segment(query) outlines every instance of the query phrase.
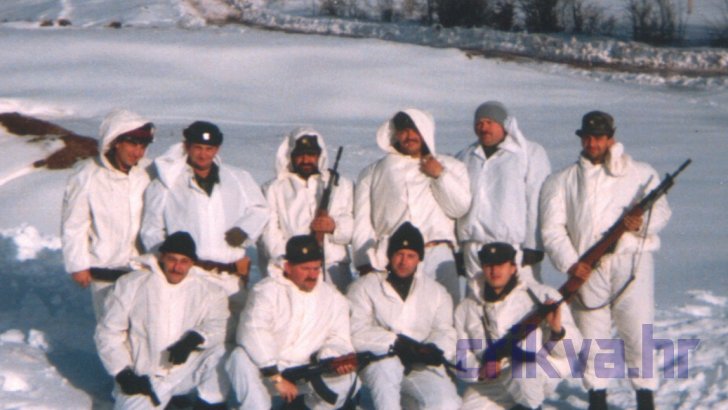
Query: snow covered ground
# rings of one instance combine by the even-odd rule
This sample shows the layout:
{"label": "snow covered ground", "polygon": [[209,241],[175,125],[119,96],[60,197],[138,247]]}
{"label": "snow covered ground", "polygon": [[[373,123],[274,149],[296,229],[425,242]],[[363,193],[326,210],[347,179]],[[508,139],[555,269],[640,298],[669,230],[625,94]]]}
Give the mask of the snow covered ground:
{"label": "snow covered ground", "polygon": [[[50,120],[81,135],[95,136],[102,117],[114,107],[129,107],[155,120],[159,136],[148,152],[155,157],[180,138],[180,130],[197,118],[219,123],[226,136],[222,159],[249,170],[260,184],[273,176],[275,150],[283,134],[295,126],[308,123],[321,131],[332,149],[344,144],[343,173],[351,178],[380,155],[373,136],[379,124],[402,107],[413,106],[431,111],[436,118],[438,151],[453,154],[472,140],[471,113],[482,100],[500,99],[512,109],[526,135],[544,145],[556,170],[575,160],[579,144],[574,134],[583,113],[597,107],[615,114],[619,137],[636,158],[650,162],[661,173],[673,171],[686,157],[694,159],[669,196],[675,214],[662,236],[663,248],[657,256],[657,305],[656,337],[672,341],[700,339],[699,348],[690,352],[688,377],[664,379],[656,398],[660,408],[728,408],[728,363],[724,341],[728,334],[728,281],[723,244],[728,241],[728,215],[723,205],[728,201],[728,139],[728,94],[722,77],[692,76],[676,82],[657,75],[582,70],[551,63],[472,58],[455,48],[434,48],[370,39],[358,39],[276,33],[239,25],[207,26],[202,16],[214,12],[217,19],[232,11],[219,1],[5,0],[0,7],[0,89],[0,112],[16,111]],[[88,292],[77,289],[64,274],[59,242],[60,206],[67,171],[30,170],[23,166],[43,157],[57,142],[31,145],[0,129],[0,182],[0,310],[0,409],[64,409],[109,408],[112,383],[99,364],[91,338],[94,323]],[[586,408],[586,396],[577,380],[562,384],[545,408]],[[608,400],[621,408],[633,407],[633,396],[625,380],[617,380]],[[38,28],[42,19],[70,18],[71,27]],[[552,286],[562,283],[564,277],[549,268],[545,278]],[[110,21],[125,22],[121,30],[105,28]]]}

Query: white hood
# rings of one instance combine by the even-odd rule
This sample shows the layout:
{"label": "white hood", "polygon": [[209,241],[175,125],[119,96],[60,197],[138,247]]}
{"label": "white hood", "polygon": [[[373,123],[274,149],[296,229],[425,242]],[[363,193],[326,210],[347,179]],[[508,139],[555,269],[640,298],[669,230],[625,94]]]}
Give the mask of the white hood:
{"label": "white hood", "polygon": [[289,173],[293,172],[291,165],[291,152],[295,146],[297,140],[306,135],[316,136],[318,144],[321,148],[321,154],[319,157],[318,167],[320,172],[326,169],[328,162],[327,151],[325,141],[319,132],[310,127],[300,127],[291,131],[284,139],[277,151],[275,169],[277,177],[281,177]]}
{"label": "white hood", "polygon": [[[435,123],[431,114],[427,112],[412,108],[401,110],[408,115],[413,121],[432,155],[435,155]],[[394,126],[391,118],[379,127],[376,136],[377,145],[383,150],[388,153],[397,153],[398,151],[394,148],[393,143],[396,142]]]}
{"label": "white hood", "polygon": [[99,143],[102,163],[109,168],[113,168],[104,155],[110,148],[112,142],[120,135],[126,132],[134,130],[152,122],[147,119],[133,112],[122,109],[116,109],[108,114],[101,123],[99,133]]}

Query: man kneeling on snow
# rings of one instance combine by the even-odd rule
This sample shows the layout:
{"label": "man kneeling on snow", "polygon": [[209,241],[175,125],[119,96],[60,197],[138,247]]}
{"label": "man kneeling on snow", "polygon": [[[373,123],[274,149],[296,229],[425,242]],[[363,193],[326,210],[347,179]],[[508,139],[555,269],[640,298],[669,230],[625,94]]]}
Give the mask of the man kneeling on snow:
{"label": "man kneeling on snow", "polygon": [[96,329],[95,341],[102,362],[108,372],[116,378],[114,409],[145,409],[164,408],[173,395],[185,394],[196,388],[199,395],[194,409],[226,409],[224,403],[229,386],[222,370],[225,329],[229,314],[225,292],[205,278],[205,273],[193,265],[197,258],[195,242],[187,232],[176,232],[168,237],[159,248],[160,256],[144,255],[139,259],[145,268],[126,275],[119,279],[106,303],[104,314]]}
{"label": "man kneeling on snow", "polygon": [[456,310],[454,319],[459,341],[458,359],[466,370],[457,372],[459,377],[471,383],[465,391],[462,409],[522,409],[540,408],[545,396],[570,371],[564,343],[571,343],[575,350],[581,344],[581,337],[568,308],[559,305],[546,316],[545,320],[533,329],[526,339],[512,346],[512,355],[499,361],[485,360],[483,356],[487,347],[506,336],[509,330],[533,310],[554,302],[561,297],[557,290],[531,281],[524,281],[519,277],[515,261],[516,249],[508,243],[494,242],[483,245],[478,254],[483,273],[475,277],[474,293],[460,303]]}

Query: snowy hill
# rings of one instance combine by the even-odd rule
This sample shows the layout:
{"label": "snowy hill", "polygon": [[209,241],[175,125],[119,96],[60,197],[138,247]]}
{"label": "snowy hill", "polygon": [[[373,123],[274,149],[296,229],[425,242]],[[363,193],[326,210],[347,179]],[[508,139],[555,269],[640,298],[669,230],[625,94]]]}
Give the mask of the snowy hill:
{"label": "snowy hill", "polygon": [[[115,106],[127,107],[153,119],[159,131],[148,153],[155,157],[180,138],[181,129],[198,118],[218,123],[226,136],[222,160],[248,169],[260,184],[272,177],[274,152],[283,134],[299,124],[311,124],[324,134],[329,147],[345,146],[342,171],[353,179],[363,167],[381,155],[373,140],[377,126],[398,109],[412,105],[432,111],[436,120],[438,152],[454,153],[472,141],[472,110],[482,101],[499,98],[509,106],[527,136],[545,145],[555,170],[575,161],[579,142],[573,134],[583,113],[597,107],[615,114],[619,137],[635,158],[652,163],[660,173],[672,171],[688,156],[694,161],[668,196],[675,214],[662,236],[663,249],[656,255],[658,316],[654,335],[678,345],[679,340],[701,340],[697,349],[688,351],[688,377],[664,378],[656,398],[660,408],[728,408],[728,368],[723,340],[728,336],[728,258],[722,248],[728,239],[728,216],[723,205],[728,199],[727,161],[728,95],[721,75],[663,77],[655,74],[577,69],[558,64],[521,60],[471,58],[456,47],[476,34],[452,32],[452,42],[434,48],[379,40],[390,38],[408,43],[443,41],[440,33],[419,34],[419,28],[304,20],[270,12],[244,17],[258,25],[268,20],[316,31],[329,26],[351,31],[359,39],[266,32],[243,25],[207,25],[208,20],[223,21],[240,11],[220,1],[158,1],[6,0],[0,5],[0,112],[18,112],[52,121],[81,135],[95,136],[102,117]],[[59,245],[60,205],[68,170],[39,170],[19,177],[17,169],[47,154],[48,146],[19,147],[17,137],[0,129],[0,145],[5,158],[0,164],[0,266],[0,409],[109,408],[111,381],[99,364],[91,338],[94,321],[88,293],[76,288],[65,275]],[[586,396],[577,379],[561,385],[545,408],[585,408]],[[621,408],[632,408],[634,399],[626,380],[618,380],[609,402]],[[548,284],[559,285],[564,278],[552,269],[545,274]],[[121,30],[106,28],[113,21],[121,22]],[[72,26],[58,26],[60,18],[68,18]],[[53,21],[53,27],[39,27],[42,20]],[[680,55],[686,67],[694,60]]]}

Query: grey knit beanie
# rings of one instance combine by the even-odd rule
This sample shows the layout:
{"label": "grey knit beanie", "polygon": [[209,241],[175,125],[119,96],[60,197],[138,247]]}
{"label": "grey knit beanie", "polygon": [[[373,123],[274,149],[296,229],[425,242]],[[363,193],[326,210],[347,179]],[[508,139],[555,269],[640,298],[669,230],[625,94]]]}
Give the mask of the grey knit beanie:
{"label": "grey knit beanie", "polygon": [[504,122],[508,116],[508,112],[505,106],[501,103],[497,101],[487,101],[479,106],[475,111],[474,120],[474,124],[477,124],[479,120],[483,118],[487,118],[492,120],[498,123],[501,127],[505,128]]}

